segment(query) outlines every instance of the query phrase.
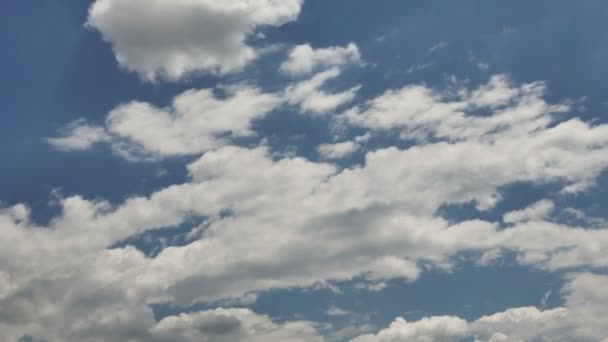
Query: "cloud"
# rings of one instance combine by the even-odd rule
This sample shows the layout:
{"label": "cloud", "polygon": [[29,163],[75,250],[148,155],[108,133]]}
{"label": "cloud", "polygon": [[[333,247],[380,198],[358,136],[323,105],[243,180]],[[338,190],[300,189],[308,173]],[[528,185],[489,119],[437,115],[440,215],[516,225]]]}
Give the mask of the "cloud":
{"label": "cloud", "polygon": [[259,29],[265,27],[276,27],[295,20],[299,14],[303,0],[240,0],[227,2],[211,0],[186,0],[164,1],[132,0],[97,0],[90,6],[87,26],[99,31],[105,40],[111,43],[118,63],[128,70],[136,72],[146,79],[155,80],[161,77],[171,80],[178,80],[193,72],[209,72],[223,74],[238,71],[258,57],[260,51],[248,44],[248,39]]}
{"label": "cloud", "polygon": [[305,113],[322,114],[332,111],[340,107],[353,101],[361,86],[356,86],[344,91],[336,93],[329,93],[321,89],[328,81],[334,79],[340,75],[340,70],[337,68],[333,68],[326,71],[318,73],[308,80],[293,84],[286,89],[285,93],[285,97],[288,103],[299,106],[300,110]]}
{"label": "cloud", "polygon": [[335,306],[331,306],[326,312],[327,315],[330,316],[342,316],[350,314],[350,312]]}
{"label": "cloud", "polygon": [[282,72],[292,76],[299,76],[308,74],[320,68],[336,67],[350,64],[361,63],[361,55],[358,47],[355,43],[351,43],[344,47],[336,46],[325,48],[314,49],[308,44],[299,45],[293,48],[289,54],[288,60],[283,63],[280,68]]}
{"label": "cloud", "polygon": [[355,142],[351,141],[346,141],[341,143],[329,144],[323,144],[318,147],[317,150],[321,157],[326,160],[339,159],[343,158],[356,152],[360,148]]}
{"label": "cloud", "polygon": [[352,342],[379,342],[418,341],[423,342],[446,341],[455,341],[467,335],[468,331],[467,322],[457,317],[443,316],[437,316],[422,319],[416,322],[408,322],[402,318],[396,319],[387,329],[383,330],[376,335],[368,335],[355,338]]}
{"label": "cloud", "polygon": [[[1,331],[61,336],[69,332],[80,336],[110,329],[118,340],[125,340],[155,323],[146,304],[164,302],[186,307],[198,302],[211,303],[270,289],[312,286],[316,284],[360,278],[375,285],[394,279],[410,282],[422,277],[421,264],[450,268],[457,262],[453,257],[467,251],[474,255],[496,250],[513,252],[517,262],[545,270],[591,269],[608,267],[608,258],[602,247],[608,244],[608,228],[588,229],[552,222],[542,218],[509,224],[480,220],[452,222],[437,215],[443,205],[475,203],[481,210],[493,207],[501,198],[500,189],[513,183],[554,184],[567,187],[582,184],[589,186],[608,165],[607,125],[592,126],[577,119],[555,121],[550,113],[564,108],[544,102],[541,84],[510,85],[506,87],[487,85],[473,89],[458,88],[459,100],[447,99],[420,85],[416,91],[429,106],[406,104],[417,97],[396,95],[408,88],[380,96],[365,107],[356,106],[340,117],[372,131],[394,128],[424,143],[405,147],[385,147],[366,152],[363,164],[344,168],[324,162],[315,162],[299,157],[276,157],[268,147],[216,146],[188,164],[189,181],[159,190],[147,196],[134,196],[118,204],[72,196],[60,200],[62,212],[43,228],[32,223],[24,206],[0,211],[0,264],[3,271],[0,307]],[[220,101],[208,91],[185,92],[169,109],[147,108],[132,121],[132,114],[114,114],[128,122],[148,122],[151,129],[165,129],[158,136],[200,139],[185,126],[196,127],[192,132],[219,132],[230,126],[238,134],[247,134],[252,115],[248,107],[239,121],[224,125],[224,117],[209,119],[212,128],[196,126],[196,119],[210,107],[233,114],[253,99],[273,106],[279,99],[247,86]],[[168,246],[152,258],[129,246],[114,248],[123,240],[153,229],[178,227],[193,217],[208,218],[201,234],[182,246]],[[109,119],[107,131],[124,139],[142,134],[119,120]],[[572,281],[570,301],[580,297],[596,280]],[[153,150],[154,143],[139,137],[136,142]],[[467,108],[483,108],[488,114],[480,117]],[[77,318],[73,326],[66,323],[66,315]],[[414,116],[408,108],[421,108]],[[200,151],[209,147],[195,144]],[[430,134],[436,139],[423,139]]]}
{"label": "cloud", "polygon": [[323,144],[317,147],[317,151],[321,157],[326,160],[335,160],[344,158],[355,153],[361,149],[365,143],[371,139],[371,134],[367,133],[356,137],[350,141],[345,141],[337,143],[327,144]]}
{"label": "cloud", "polygon": [[[230,144],[234,138],[252,137],[257,134],[251,129],[252,123],[263,118],[271,112],[287,105],[296,106],[302,113],[325,114],[345,105],[353,100],[360,86],[342,92],[332,93],[322,89],[328,81],[340,75],[340,69],[332,69],[313,76],[312,78],[292,83],[281,93],[267,93],[254,86],[243,84],[230,85],[219,89],[192,89],[177,95],[169,106],[158,107],[146,102],[134,101],[116,107],[107,115],[105,127],[90,126],[84,119],[76,120],[63,129],[61,136],[47,139],[52,146],[62,151],[86,150],[98,143],[109,143],[117,154],[129,160],[153,159],[189,155],[199,155],[207,151]],[[219,91],[223,96],[216,95]]]}
{"label": "cloud", "polygon": [[542,200],[525,209],[513,211],[506,213],[503,217],[503,221],[506,223],[514,223],[533,220],[541,220],[545,218],[550,215],[553,211],[555,207],[553,202],[548,200]]}
{"label": "cloud", "polygon": [[167,108],[157,108],[147,103],[135,102],[120,106],[111,111],[107,118],[108,131],[113,135],[133,143],[150,154],[165,156],[194,154],[201,153],[225,144],[228,137],[239,137],[250,136],[254,134],[250,128],[251,122],[262,117],[279,106],[280,100],[275,94],[266,94],[255,88],[247,86],[236,86],[228,89],[228,96],[221,99],[215,96],[211,89],[193,90],[185,92],[175,98],[171,106]]}
{"label": "cloud", "polygon": [[402,318],[398,318],[388,327],[375,334],[364,335],[354,339],[353,342],[432,341],[459,341],[467,337],[474,337],[478,342],[519,341],[598,341],[608,337],[608,329],[606,323],[608,292],[604,290],[608,277],[589,273],[572,274],[564,289],[566,306],[564,307],[541,311],[534,307],[513,308],[469,322],[455,316],[440,316],[424,318],[420,321],[408,322]]}
{"label": "cloud", "polygon": [[69,125],[62,137],[49,139],[50,144],[62,150],[83,150],[91,147],[93,143],[104,142],[110,143],[115,151],[126,158],[135,159],[146,157],[166,157],[197,154],[225,145],[231,138],[251,136],[255,134],[250,127],[252,122],[263,117],[281,104],[283,100],[276,94],[263,93],[257,88],[245,85],[236,85],[223,89],[227,96],[219,98],[212,89],[189,90],[175,97],[170,106],[159,108],[147,102],[133,101],[116,107],[108,114],[105,127],[91,127],[81,119]]}
{"label": "cloud", "polygon": [[[423,85],[409,85],[397,90],[389,90],[380,96],[369,101],[365,105],[353,108],[343,113],[343,120],[351,124],[375,130],[400,130],[403,138],[423,141],[431,137],[451,141],[477,139],[489,139],[503,135],[527,134],[547,127],[552,121],[551,114],[567,111],[569,107],[563,104],[549,105],[543,99],[545,88],[543,83],[538,82],[515,86],[503,75],[495,75],[490,78],[489,82],[471,91],[465,87],[458,86],[448,91],[438,91]],[[490,111],[492,115],[478,115],[479,111]]]}
{"label": "cloud", "polygon": [[152,341],[206,341],[210,342],[231,341],[253,342],[276,341],[292,341],[296,342],[323,341],[322,337],[317,334],[316,327],[309,322],[300,321],[294,321],[281,324],[276,324],[266,316],[258,315],[248,309],[217,309],[208,311],[169,317],[162,320],[151,329]]}
{"label": "cloud", "polygon": [[68,151],[76,151],[89,149],[95,144],[108,141],[109,137],[104,128],[90,125],[83,119],[79,119],[69,124],[59,137],[51,138],[47,139],[50,144],[59,150]]}
{"label": "cloud", "polygon": [[439,41],[430,48],[429,47],[428,54],[432,54],[447,47],[448,47],[449,44],[446,42],[442,40],[440,41]]}

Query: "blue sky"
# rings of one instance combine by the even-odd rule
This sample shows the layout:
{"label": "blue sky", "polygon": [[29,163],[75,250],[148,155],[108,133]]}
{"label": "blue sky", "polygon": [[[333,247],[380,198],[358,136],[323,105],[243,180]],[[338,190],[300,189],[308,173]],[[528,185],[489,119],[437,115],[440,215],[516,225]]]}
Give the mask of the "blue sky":
{"label": "blue sky", "polygon": [[219,3],[211,0],[115,0],[38,2],[29,0],[0,4],[2,122],[0,151],[7,157],[0,172],[0,340],[83,341],[602,341],[608,338],[608,258],[608,215],[605,210],[608,160],[608,102],[603,81],[608,75],[608,41],[605,3],[561,1],[505,2],[492,1],[236,0]]}

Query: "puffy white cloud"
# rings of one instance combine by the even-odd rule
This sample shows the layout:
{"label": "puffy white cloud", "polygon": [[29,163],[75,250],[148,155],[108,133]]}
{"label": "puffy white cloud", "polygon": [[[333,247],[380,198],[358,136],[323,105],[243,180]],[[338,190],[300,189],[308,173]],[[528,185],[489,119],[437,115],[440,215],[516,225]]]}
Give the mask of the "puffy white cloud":
{"label": "puffy white cloud", "polygon": [[515,223],[524,221],[535,220],[541,220],[547,217],[554,209],[554,202],[547,200],[542,200],[529,207],[522,210],[513,211],[506,213],[503,217],[503,221],[507,223]]}
{"label": "puffy white cloud", "polygon": [[240,137],[253,135],[250,126],[253,121],[262,117],[277,107],[281,101],[276,95],[263,93],[258,89],[246,86],[237,86],[227,89],[229,95],[223,99],[217,98],[210,89],[194,90],[185,92],[175,98],[171,106],[167,108],[157,108],[147,103],[133,102],[118,107],[111,111],[107,119],[108,131],[113,135],[133,143],[148,153],[164,156],[195,154],[219,147],[226,143],[227,138],[233,136]]}
{"label": "puffy white cloud", "polygon": [[443,342],[456,341],[466,336],[468,332],[468,326],[466,321],[456,317],[444,316],[426,318],[415,322],[408,322],[402,318],[396,319],[388,328],[381,331],[376,335],[366,335],[354,339],[353,342],[404,342],[413,341],[428,342]]}
{"label": "puffy white cloud", "polygon": [[362,149],[364,144],[368,142],[371,137],[371,133],[367,133],[360,136],[355,136],[353,140],[334,143],[323,144],[317,147],[317,152],[323,159],[328,160],[335,160],[344,158],[357,152]]}
{"label": "puffy white cloud", "polygon": [[361,55],[358,47],[355,43],[351,43],[344,47],[336,46],[325,48],[314,49],[308,44],[298,45],[292,49],[287,60],[281,65],[281,69],[284,73],[295,76],[302,75],[310,73],[319,68],[323,68],[341,66],[353,63],[361,63]]}
{"label": "puffy white cloud", "polygon": [[126,69],[137,72],[146,79],[153,80],[160,76],[173,80],[177,80],[192,72],[204,71],[208,72],[227,73],[240,70],[259,55],[259,51],[247,44],[247,39],[261,27],[281,25],[296,19],[300,12],[303,0],[241,0],[231,1],[197,0],[150,1],[146,0],[96,0],[90,7],[87,25],[99,31],[105,40],[112,44],[117,61]]}
{"label": "puffy white cloud", "polygon": [[299,106],[302,112],[309,112],[315,114],[322,114],[336,109],[341,106],[353,101],[361,86],[356,86],[344,91],[336,93],[329,93],[321,89],[328,81],[337,77],[341,74],[339,68],[333,68],[317,74],[308,80],[293,84],[287,88],[284,96],[288,103]]}
{"label": "puffy white cloud", "polygon": [[48,139],[49,144],[58,149],[66,151],[82,150],[86,150],[92,147],[94,144],[108,141],[110,138],[103,127],[93,126],[87,123],[82,118],[69,124],[59,137],[51,138]]}
{"label": "puffy white cloud", "polygon": [[237,85],[223,89],[226,93],[226,97],[220,98],[214,94],[214,89],[189,90],[175,97],[170,106],[159,108],[147,102],[134,101],[118,106],[108,114],[105,127],[93,127],[80,120],[70,124],[62,137],[49,139],[50,144],[62,150],[88,149],[93,143],[104,142],[112,144],[114,150],[124,157],[134,159],[145,157],[165,157],[198,154],[227,144],[230,138],[250,136],[255,134],[250,128],[253,121],[261,118],[279,106],[283,101],[279,95],[261,92],[258,88],[245,85]]}
{"label": "puffy white cloud", "polygon": [[[110,143],[117,154],[132,160],[201,154],[207,151],[230,144],[231,139],[256,135],[251,126],[254,121],[261,119],[271,112],[286,105],[298,106],[301,112],[319,114],[329,112],[352,101],[358,90],[358,86],[342,92],[330,93],[322,89],[326,82],[340,75],[340,69],[333,69],[318,74],[307,80],[293,83],[280,93],[266,93],[254,86],[243,84],[228,86],[218,89],[192,89],[177,95],[169,106],[160,108],[147,102],[133,101],[119,106],[110,111],[106,119],[105,127],[91,126],[81,119],[69,124],[60,137],[47,139],[51,145],[61,150],[86,150],[96,143]],[[215,94],[216,90],[226,94],[222,97]]]}
{"label": "puffy white cloud", "polygon": [[328,160],[336,159],[340,159],[350,155],[354,153],[359,149],[359,145],[352,141],[346,141],[341,143],[329,144],[323,144],[318,147],[317,150],[321,157]]}
{"label": "puffy white cloud", "polygon": [[605,289],[608,282],[608,277],[595,274],[584,273],[571,275],[564,289],[566,306],[549,310],[541,311],[534,307],[511,308],[506,311],[483,317],[471,322],[452,316],[429,317],[415,322],[408,322],[401,318],[397,318],[391,325],[376,334],[365,335],[354,339],[353,342],[427,341],[458,341],[466,337],[474,337],[477,342],[485,341],[490,342],[507,341],[511,342],[526,341],[599,341],[608,337],[608,310],[606,304],[608,293]]}
{"label": "puffy white cloud", "polygon": [[[317,282],[334,279],[345,280],[362,274],[373,280],[401,278],[411,282],[420,275],[415,262],[419,260],[441,264],[449,263],[451,256],[461,251],[506,249],[518,253],[521,262],[549,269],[589,265],[600,267],[608,264],[599,247],[608,237],[605,229],[593,230],[577,229],[548,222],[525,222],[503,230],[493,222],[469,221],[454,225],[433,215],[444,203],[463,203],[496,191],[496,187],[518,180],[494,178],[493,182],[485,184],[483,178],[467,179],[475,188],[463,186],[450,177],[457,164],[431,164],[423,168],[417,151],[388,149],[368,154],[365,166],[339,171],[329,164],[315,163],[299,158],[272,159],[265,148],[252,149],[226,147],[208,153],[189,166],[192,182],[167,188],[145,198],[132,198],[113,210],[102,203],[91,203],[78,198],[64,199],[64,214],[53,223],[54,230],[43,237],[52,252],[79,253],[104,248],[133,235],[149,229],[178,225],[191,215],[215,217],[205,229],[202,237],[186,246],[168,248],[152,259],[140,258],[133,266],[139,275],[130,286],[173,297],[183,306],[198,300],[210,301],[241,296],[249,292],[279,287],[310,286]],[[456,157],[435,159],[439,162],[461,162]],[[234,213],[228,217],[218,217],[227,207]],[[481,170],[464,174],[487,176]],[[45,254],[28,255],[33,261]],[[29,241],[37,241],[36,235],[30,234]],[[431,180],[439,184],[430,188]],[[469,165],[472,170],[481,166]]]}
{"label": "puffy white cloud", "polygon": [[534,307],[524,307],[520,308],[509,309],[504,312],[482,317],[471,324],[471,330],[475,332],[479,338],[489,338],[489,340],[525,341],[540,337],[543,338],[552,333],[555,334],[555,329],[562,330],[558,325],[565,324],[565,320],[569,314],[568,309],[564,308],[558,308],[550,310],[541,311]]}
{"label": "puffy white cloud", "polygon": [[[608,165],[608,126],[587,124],[575,119],[555,123],[550,111],[564,109],[544,102],[539,84],[514,87],[515,98],[506,101],[504,96],[480,96],[496,100],[496,106],[483,101],[487,116],[454,113],[455,123],[429,120],[433,124],[421,125],[433,111],[411,116],[396,103],[373,100],[371,115],[357,107],[343,116],[375,130],[374,119],[394,110],[399,121],[398,112],[410,118],[395,126],[416,137],[417,130],[435,135],[439,140],[401,149],[391,146],[366,153],[364,164],[343,169],[327,163],[317,163],[298,157],[276,157],[265,147],[216,146],[188,166],[190,181],[162,189],[146,197],[132,197],[116,207],[102,201],[89,201],[76,196],[61,200],[63,212],[46,227],[34,227],[23,207],[0,212],[0,264],[3,270],[0,309],[1,332],[59,335],[73,328],[61,318],[75,314],[80,337],[119,323],[110,317],[129,317],[127,322],[112,331],[123,341],[155,324],[146,304],[163,300],[186,306],[198,301],[214,302],[272,288],[307,287],[317,283],[359,277],[380,285],[386,279],[416,280],[420,275],[418,262],[450,268],[453,256],[463,251],[513,251],[521,263],[552,270],[576,267],[598,268],[608,266],[604,245],[608,245],[608,228],[584,229],[537,219],[517,222],[504,228],[501,223],[476,220],[454,223],[437,216],[438,209],[447,204],[476,203],[481,209],[493,206],[500,198],[500,188],[518,182],[562,184],[566,186],[591,184]],[[204,92],[188,92],[184,99],[201,96],[204,101],[176,101],[171,109],[156,109],[143,115],[152,125],[194,139],[180,118],[187,117],[193,122],[213,103],[221,110],[241,97],[268,100],[274,106],[276,96],[243,88],[221,101]],[[156,228],[179,226],[193,216],[209,218],[185,246],[168,247],[152,258],[130,247],[107,249],[131,236]],[[110,118],[107,130],[116,135],[144,134],[127,130]],[[473,91],[463,90],[463,108],[475,107],[472,94],[481,89],[494,91],[491,85]],[[246,111],[235,132],[247,135],[251,112]],[[452,101],[431,96],[431,107],[454,108]],[[585,282],[573,282],[570,298],[581,298]],[[154,143],[138,136],[137,142],[153,150]],[[225,128],[222,120],[219,124],[211,126],[212,134]],[[436,114],[448,121],[448,115],[439,110]],[[172,119],[157,125],[156,118]]]}
{"label": "puffy white cloud", "polygon": [[315,326],[308,322],[289,322],[282,324],[276,324],[266,316],[258,315],[247,309],[217,309],[191,314],[184,314],[163,319],[151,329],[151,334],[155,340],[164,341],[186,341],[223,342],[240,341],[244,342],[285,341],[303,342],[324,340],[317,332]]}
{"label": "puffy white cloud", "polygon": [[327,315],[330,316],[341,316],[348,315],[350,312],[335,306],[331,306],[326,312]]}
{"label": "puffy white cloud", "polygon": [[390,90],[364,105],[350,109],[343,114],[343,120],[352,124],[376,130],[400,130],[404,138],[424,141],[429,138],[444,139],[450,141],[458,141],[476,139],[491,140],[506,136],[513,137],[530,134],[546,128],[552,121],[551,114],[568,110],[566,105],[549,105],[543,99],[545,88],[544,83],[538,82],[517,86],[512,84],[505,75],[495,75],[487,83],[473,90],[458,85],[449,91],[438,91],[423,85],[409,85],[398,90]]}

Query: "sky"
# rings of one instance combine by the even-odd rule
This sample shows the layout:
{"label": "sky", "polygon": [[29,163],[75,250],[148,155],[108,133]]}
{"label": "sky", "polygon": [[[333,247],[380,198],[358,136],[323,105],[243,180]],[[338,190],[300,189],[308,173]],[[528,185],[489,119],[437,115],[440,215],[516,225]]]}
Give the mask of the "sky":
{"label": "sky", "polygon": [[0,341],[316,341],[339,342],[459,341],[608,341],[608,119],[604,81],[608,76],[608,3],[599,0],[467,1],[331,0],[136,0],[46,1],[4,1],[0,6],[0,91],[1,97],[0,152],[5,156],[0,172]]}

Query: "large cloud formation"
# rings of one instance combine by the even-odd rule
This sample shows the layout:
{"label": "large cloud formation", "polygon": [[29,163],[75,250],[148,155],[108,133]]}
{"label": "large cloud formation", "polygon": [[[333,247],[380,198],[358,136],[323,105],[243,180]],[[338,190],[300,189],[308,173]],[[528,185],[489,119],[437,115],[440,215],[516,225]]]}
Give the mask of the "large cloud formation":
{"label": "large cloud formation", "polygon": [[[519,263],[547,270],[594,269],[608,266],[604,245],[608,245],[608,228],[604,225],[594,229],[564,225],[550,219],[555,208],[547,200],[505,215],[505,223],[476,220],[453,222],[436,215],[443,205],[475,203],[480,211],[494,207],[501,198],[500,188],[518,182],[559,185],[564,193],[587,189],[608,165],[608,125],[590,125],[577,119],[557,120],[552,115],[568,110],[568,105],[546,103],[543,83],[517,85],[498,75],[474,90],[462,87],[449,95],[420,85],[387,92],[366,104],[349,109],[336,118],[338,124],[352,124],[367,128],[373,133],[391,128],[406,139],[420,142],[408,148],[386,147],[366,152],[364,163],[346,168],[296,157],[275,157],[266,146],[251,147],[221,146],[207,152],[188,166],[190,181],[158,191],[147,197],[132,197],[116,208],[102,201],[91,201],[76,196],[62,199],[63,213],[46,228],[31,225],[26,206],[7,208],[1,217],[0,230],[4,236],[0,256],[3,267],[2,303],[5,332],[54,332],[63,339],[95,333],[100,323],[148,333],[150,328],[148,303],[169,301],[182,306],[244,296],[250,293],[284,287],[307,287],[322,282],[362,277],[372,286],[388,279],[416,280],[424,271],[420,264],[449,269],[455,265],[454,256],[465,251],[477,253],[483,263],[490,264],[504,252],[514,253]],[[168,243],[157,255],[147,256],[132,247],[111,248],[121,241],[153,229],[178,226],[194,216],[207,219],[185,236],[187,243],[178,247]],[[471,323],[480,332],[504,316],[496,316],[469,323],[459,319],[435,318],[419,323],[395,322],[396,327],[406,326],[406,336],[422,336],[436,325],[441,326],[439,337],[469,332]],[[597,324],[575,321],[583,337],[608,334],[601,326],[602,316],[589,309],[586,313],[599,320]],[[573,279],[568,299],[573,308],[579,308],[578,291],[582,278]],[[133,116],[133,123],[149,124],[147,116]],[[514,334],[502,325],[493,333]],[[111,320],[119,313],[130,320]],[[76,323],[65,326],[72,314]]]}
{"label": "large cloud formation", "polygon": [[[184,313],[156,320],[149,305],[163,303],[189,309],[196,304],[237,303],[270,289],[301,287],[358,279],[361,289],[381,290],[387,280],[416,281],[428,268],[454,270],[464,252],[480,264],[492,265],[503,255],[514,256],[517,263],[542,270],[570,272],[563,289],[564,307],[541,311],[536,308],[514,308],[470,321],[454,316],[429,317],[412,323],[401,318],[377,333],[356,337],[354,341],[451,341],[471,337],[480,341],[559,340],[600,340],[608,336],[606,278],[596,270],[608,267],[608,224],[597,220],[591,228],[555,220],[561,209],[550,198],[527,204],[495,221],[476,219],[454,221],[440,215],[444,206],[473,204],[479,212],[490,210],[502,200],[502,188],[517,183],[552,185],[560,190],[550,197],[566,196],[588,190],[608,167],[608,126],[561,115],[570,111],[569,103],[547,103],[544,82],[517,84],[504,75],[494,75],[486,83],[473,87],[457,82],[442,90],[419,83],[389,90],[363,103],[354,104],[360,85],[336,92],[327,91],[327,82],[340,76],[344,65],[361,61],[357,45],[314,49],[305,43],[292,49],[280,72],[308,78],[291,80],[282,91],[270,92],[252,84],[231,84],[218,89],[193,89],[178,95],[165,107],[135,100],[112,109],[101,126],[78,120],[48,142],[62,150],[83,150],[104,142],[125,158],[192,156],[187,165],[188,179],[145,196],[132,196],[117,204],[75,196],[57,199],[62,211],[45,226],[36,225],[26,203],[0,209],[0,339],[11,341],[26,335],[60,341],[323,341],[331,338],[326,325],[304,321],[278,322],[247,309],[222,308]],[[88,23],[112,43],[120,65],[149,79],[180,79],[193,72],[229,73],[243,68],[260,53],[248,41],[260,26],[277,26],[295,19],[303,2],[299,0],[253,0],[223,1],[201,0],[98,0],[91,6]],[[324,118],[338,131],[353,131],[355,138],[336,137],[316,147],[324,162],[278,154],[262,139],[241,147],[237,138],[256,137],[253,123],[289,105],[301,113]],[[379,135],[397,138],[399,144],[364,149],[367,140]],[[162,247],[152,253],[138,249],[128,241],[139,238],[154,240]],[[329,162],[358,152],[363,162],[348,166]],[[159,239],[153,231],[176,229],[173,239]],[[568,208],[583,217],[583,212]]]}
{"label": "large cloud formation", "polygon": [[180,79],[192,72],[201,72],[228,73],[240,70],[259,55],[261,51],[247,44],[248,40],[257,29],[266,26],[278,26],[296,19],[300,11],[303,0],[245,0],[227,1],[205,0],[96,0],[91,7],[87,25],[99,31],[105,40],[112,44],[117,60],[126,69],[136,72],[146,79],[153,80],[162,77],[172,80]]}

